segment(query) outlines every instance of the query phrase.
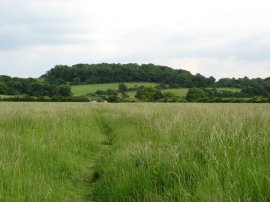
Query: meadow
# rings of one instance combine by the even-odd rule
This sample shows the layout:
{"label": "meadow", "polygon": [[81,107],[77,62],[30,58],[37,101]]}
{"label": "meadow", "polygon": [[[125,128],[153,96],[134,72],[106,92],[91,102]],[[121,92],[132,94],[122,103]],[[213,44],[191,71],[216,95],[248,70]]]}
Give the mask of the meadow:
{"label": "meadow", "polygon": [[[86,95],[90,93],[94,93],[98,90],[102,90],[113,89],[117,90],[118,88],[119,83],[109,83],[105,84],[96,84],[76,85],[72,85],[71,88],[73,95],[78,96]],[[162,92],[170,92],[180,97],[185,97],[188,91],[188,88],[173,88],[169,89],[162,89]],[[125,84],[128,88],[135,87],[143,86],[150,87],[154,87],[158,84],[157,83],[149,82],[150,83],[142,82],[126,82]],[[223,91],[240,92],[240,89],[238,88],[217,88],[218,91]],[[130,91],[128,93],[130,97],[134,98],[136,93],[135,91]]]}
{"label": "meadow", "polygon": [[0,201],[132,201],[270,201],[270,104],[209,104],[187,103],[170,104],[158,103],[122,103],[118,104],[102,103],[0,103]]}
{"label": "meadow", "polygon": [[4,95],[0,94],[0,98],[15,97],[13,96],[15,95]]}
{"label": "meadow", "polygon": [[[107,83],[103,84],[97,84],[79,85],[72,85],[72,91],[73,95],[78,96],[84,95],[90,93],[95,93],[97,90],[118,89],[118,87],[119,83]],[[157,85],[158,84],[154,83],[148,82],[150,83],[144,82],[125,82],[127,83],[123,83],[129,88],[134,87],[138,87],[142,85],[149,87],[153,87]]]}

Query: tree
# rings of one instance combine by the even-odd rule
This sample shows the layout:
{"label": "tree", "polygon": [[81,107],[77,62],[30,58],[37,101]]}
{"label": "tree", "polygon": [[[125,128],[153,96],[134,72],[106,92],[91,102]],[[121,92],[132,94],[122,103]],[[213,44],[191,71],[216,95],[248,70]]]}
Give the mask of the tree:
{"label": "tree", "polygon": [[166,102],[177,102],[178,101],[178,97],[176,95],[171,92],[166,92],[164,93],[163,94],[163,101]]}
{"label": "tree", "polygon": [[118,102],[119,100],[118,94],[117,90],[111,89],[109,89],[105,92],[107,92],[107,101],[110,102]]}
{"label": "tree", "polygon": [[73,80],[74,85],[75,84],[79,84],[81,81],[79,77],[75,77]]}
{"label": "tree", "polygon": [[191,102],[198,101],[200,99],[205,97],[205,94],[203,90],[199,88],[190,88],[187,93],[186,96],[187,101]]}
{"label": "tree", "polygon": [[57,87],[57,93],[59,96],[63,96],[66,97],[71,96],[72,92],[71,94],[71,87],[68,85],[61,85]]}
{"label": "tree", "polygon": [[211,75],[208,79],[208,86],[214,86],[216,81],[216,79],[212,76]]}
{"label": "tree", "polygon": [[118,88],[118,89],[120,93],[127,92],[128,91],[128,87],[123,83],[119,83]]}
{"label": "tree", "polygon": [[140,65],[136,64],[112,64],[103,63],[99,64],[78,64],[71,66],[58,65],[51,69],[46,74],[42,76],[44,78],[49,77],[57,79],[60,78],[67,82],[74,82],[74,78],[80,78],[80,82],[93,83],[100,83],[123,82],[130,82],[134,81],[141,82],[139,81],[150,82],[165,83],[167,84],[171,82],[178,86],[187,87],[192,85],[192,79],[194,76],[189,72],[185,70],[180,69],[176,70],[169,67],[151,64],[144,64]]}
{"label": "tree", "polygon": [[7,94],[7,87],[5,83],[0,83],[0,94]]}
{"label": "tree", "polygon": [[143,86],[137,89],[135,97],[140,100],[147,101],[151,102],[160,101],[163,99],[163,95],[161,91],[158,89],[150,87],[145,87]]}

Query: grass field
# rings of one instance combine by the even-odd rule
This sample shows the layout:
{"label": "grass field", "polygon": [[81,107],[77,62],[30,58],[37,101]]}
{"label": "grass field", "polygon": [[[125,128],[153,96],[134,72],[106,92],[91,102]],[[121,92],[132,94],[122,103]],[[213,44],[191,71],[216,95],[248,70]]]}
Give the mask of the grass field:
{"label": "grass field", "polygon": [[153,104],[149,103],[131,104],[85,103],[0,103],[0,201],[132,201],[270,201],[270,104]]}
{"label": "grass field", "polygon": [[[165,89],[161,91],[164,92],[170,92],[176,95],[177,96],[181,97],[185,97],[188,91],[188,88],[176,88],[174,89]],[[218,91],[227,91],[236,92],[240,92],[241,90],[242,89],[234,88],[217,88]]]}
{"label": "grass field", "polygon": [[218,91],[228,91],[235,92],[239,92],[242,90],[238,88],[217,88]]}
{"label": "grass field", "polygon": [[164,92],[170,92],[176,95],[177,96],[181,97],[185,97],[188,91],[188,88],[180,88],[178,89],[165,89],[161,91]]}
{"label": "grass field", "polygon": [[13,97],[15,96],[13,95],[1,95],[0,93],[0,98]]}
{"label": "grass field", "polygon": [[[107,84],[99,84],[79,85],[75,85],[71,86],[73,95],[78,96],[84,95],[89,93],[93,93],[97,90],[117,89],[118,89],[118,87],[119,83],[109,83]],[[165,89],[161,91],[164,92],[170,92],[180,97],[185,97],[187,92],[188,92],[188,88],[176,88],[172,89]],[[141,85],[147,86],[151,86],[153,87],[157,85],[156,83],[145,83],[132,82],[128,83],[124,83],[130,88],[130,87],[143,86]],[[238,92],[241,90],[237,88],[218,88],[218,91],[227,91]],[[133,91],[128,93],[130,97],[135,97],[135,91]]]}
{"label": "grass field", "polygon": [[[80,85],[73,85],[72,87],[72,91],[73,95],[78,96],[96,92],[96,90],[101,90],[114,89],[118,89],[118,87],[119,83],[108,83],[106,84],[98,84]],[[135,87],[143,85],[146,86],[154,86],[158,84],[154,83],[150,83],[140,82],[142,83],[136,82],[127,82],[129,83],[125,83],[127,87]]]}

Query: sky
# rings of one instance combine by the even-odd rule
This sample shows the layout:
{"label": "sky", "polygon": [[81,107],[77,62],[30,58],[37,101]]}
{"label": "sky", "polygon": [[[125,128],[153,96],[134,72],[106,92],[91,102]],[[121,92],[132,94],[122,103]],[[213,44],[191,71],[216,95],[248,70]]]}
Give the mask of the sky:
{"label": "sky", "polygon": [[99,63],[103,62],[110,63],[151,63],[169,66],[175,69],[185,69],[194,74],[199,73],[206,76],[212,76],[216,78],[233,77],[237,78],[247,76],[251,78],[261,77],[265,78],[270,76],[270,0],[157,0],[12,0],[0,0],[0,75],[7,75],[19,77],[39,77],[57,64],[70,65],[81,63]]}

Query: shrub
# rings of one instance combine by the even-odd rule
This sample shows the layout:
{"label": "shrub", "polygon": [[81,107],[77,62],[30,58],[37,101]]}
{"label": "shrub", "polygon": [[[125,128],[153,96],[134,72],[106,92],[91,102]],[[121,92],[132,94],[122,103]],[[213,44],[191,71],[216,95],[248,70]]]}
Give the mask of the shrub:
{"label": "shrub", "polygon": [[203,90],[199,88],[190,88],[187,93],[186,96],[187,101],[191,102],[195,102],[200,100],[201,99],[205,97],[205,94]]}

